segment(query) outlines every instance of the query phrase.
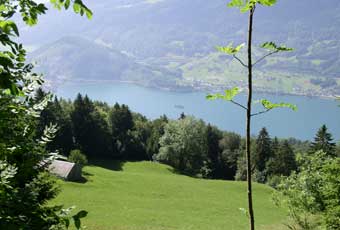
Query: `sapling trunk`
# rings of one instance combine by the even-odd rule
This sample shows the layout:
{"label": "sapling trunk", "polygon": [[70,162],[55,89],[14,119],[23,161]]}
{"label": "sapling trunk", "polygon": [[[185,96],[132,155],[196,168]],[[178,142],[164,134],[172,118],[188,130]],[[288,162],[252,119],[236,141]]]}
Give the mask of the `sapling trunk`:
{"label": "sapling trunk", "polygon": [[252,182],[251,175],[252,177],[251,156],[250,144],[251,132],[251,117],[252,95],[252,41],[252,36],[253,18],[255,7],[249,11],[249,18],[248,41],[248,93],[247,110],[246,121],[247,119],[246,130],[246,148],[247,170],[247,186],[248,192],[247,190],[248,198],[248,209],[250,225],[250,230],[254,230],[255,228],[254,224],[255,224],[253,207],[252,196]]}
{"label": "sapling trunk", "polygon": [[277,0],[249,0],[245,1],[235,0],[231,0],[228,5],[230,7],[236,7],[240,8],[241,12],[249,12],[248,37],[248,48],[247,52],[248,60],[247,64],[237,57],[237,54],[245,44],[241,44],[237,46],[233,46],[232,43],[224,47],[217,46],[217,50],[232,56],[244,67],[248,69],[248,93],[247,106],[242,105],[234,100],[234,97],[240,92],[238,87],[226,90],[224,95],[219,93],[215,94],[209,94],[206,98],[210,100],[222,99],[233,103],[246,111],[246,153],[247,175],[247,184],[248,206],[248,214],[250,225],[250,230],[255,230],[255,222],[252,197],[252,174],[251,151],[250,147],[251,145],[251,117],[270,112],[272,109],[285,107],[297,111],[297,106],[289,103],[273,103],[265,99],[259,100],[265,110],[252,114],[252,92],[253,94],[252,75],[253,67],[260,62],[271,55],[281,52],[288,52],[294,50],[283,45],[279,46],[272,42],[265,42],[260,46],[270,52],[268,53],[253,63],[252,58],[252,42],[253,22],[253,18],[256,6],[258,3],[264,6],[271,6],[275,4]]}

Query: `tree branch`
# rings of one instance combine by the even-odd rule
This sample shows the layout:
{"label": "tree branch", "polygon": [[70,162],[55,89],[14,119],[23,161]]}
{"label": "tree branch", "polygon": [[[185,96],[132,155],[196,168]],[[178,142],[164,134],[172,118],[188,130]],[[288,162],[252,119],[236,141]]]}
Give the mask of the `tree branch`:
{"label": "tree branch", "polygon": [[247,108],[241,104],[237,102],[236,102],[233,100],[231,100],[232,103],[246,110],[247,110]]}
{"label": "tree branch", "polygon": [[268,112],[272,110],[273,109],[268,109],[257,113],[251,114],[251,116],[255,116],[263,114]]}
{"label": "tree branch", "polygon": [[271,52],[261,58],[256,61],[253,65],[254,66],[269,56],[279,52],[278,50]]}
{"label": "tree branch", "polygon": [[239,58],[234,54],[233,57],[237,60],[238,60],[240,64],[246,68],[248,68],[248,66]]}

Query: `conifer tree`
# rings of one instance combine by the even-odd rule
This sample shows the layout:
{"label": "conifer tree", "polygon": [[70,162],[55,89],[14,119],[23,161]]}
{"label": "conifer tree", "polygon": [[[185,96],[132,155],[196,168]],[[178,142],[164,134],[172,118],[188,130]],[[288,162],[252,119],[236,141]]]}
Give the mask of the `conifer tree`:
{"label": "conifer tree", "polygon": [[120,157],[124,157],[124,155],[126,152],[130,143],[131,137],[131,130],[133,129],[134,125],[132,114],[128,106],[124,105],[120,106],[117,102],[110,112],[109,117],[111,128],[113,147],[116,155]]}
{"label": "conifer tree", "polygon": [[98,156],[107,156],[111,155],[112,150],[110,140],[110,134],[108,124],[96,109],[92,101],[88,98],[87,94],[84,98],[80,93],[74,101],[74,109],[71,114],[75,139],[77,147],[82,151],[89,157]]}
{"label": "conifer tree", "polygon": [[295,157],[295,154],[291,146],[287,140],[284,140],[282,144],[279,145],[278,151],[274,153],[274,155],[268,162],[267,167],[267,171],[270,176],[276,175],[279,176],[288,176],[292,173],[291,172],[297,169],[297,165]]}
{"label": "conifer tree", "polygon": [[219,173],[220,163],[219,155],[220,155],[219,141],[222,137],[222,133],[215,127],[214,127],[209,124],[208,124],[206,133],[207,139],[207,143],[208,147],[207,151],[207,155],[209,162],[209,168],[211,172],[209,176],[213,178],[217,177]]}
{"label": "conifer tree", "polygon": [[333,141],[332,135],[329,133],[327,128],[326,125],[323,125],[318,131],[315,137],[313,142],[311,143],[310,150],[311,154],[320,150],[324,151],[327,155],[332,156],[336,156],[336,152],[335,149],[336,145]]}
{"label": "conifer tree", "polygon": [[272,154],[275,155],[279,149],[279,144],[280,146],[279,139],[277,137],[273,137],[275,138],[272,140],[271,150],[272,148]]}
{"label": "conifer tree", "polygon": [[256,140],[255,159],[255,163],[256,169],[260,172],[264,171],[266,163],[272,155],[272,151],[271,147],[272,145],[270,137],[266,129],[267,128],[262,128]]}
{"label": "conifer tree", "polygon": [[[48,126],[51,124],[56,124],[58,127],[58,129],[54,139],[47,144],[47,150],[54,151],[58,150],[60,154],[67,156],[72,148],[73,150],[73,137],[71,121],[69,115],[64,110],[60,104],[56,96],[53,101],[50,101],[41,113],[38,121],[36,130],[38,135],[42,135],[46,126]],[[35,101],[40,101],[49,94],[44,92],[40,87],[35,94]]]}

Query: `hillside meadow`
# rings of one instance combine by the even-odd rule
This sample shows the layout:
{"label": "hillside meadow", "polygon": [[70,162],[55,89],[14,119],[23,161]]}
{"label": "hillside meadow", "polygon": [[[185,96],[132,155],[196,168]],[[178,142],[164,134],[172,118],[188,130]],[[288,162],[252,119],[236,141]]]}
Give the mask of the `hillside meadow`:
{"label": "hillside meadow", "polygon": [[[56,204],[63,204],[68,207],[73,205],[77,206],[77,210],[84,209],[89,212],[88,216],[83,220],[83,224],[89,229],[102,230],[188,230],[194,229],[201,230],[213,229],[218,230],[226,229],[231,230],[247,229],[248,221],[246,215],[242,210],[247,208],[246,197],[246,183],[242,182],[198,179],[176,174],[171,167],[161,164],[150,162],[143,162],[125,163],[104,161],[84,168],[84,174],[87,181],[83,183],[78,183],[59,181],[63,192],[51,203]],[[254,198],[257,229],[267,230],[278,230],[285,229],[286,214],[285,210],[276,207],[271,200],[273,190],[265,185],[254,184]]]}

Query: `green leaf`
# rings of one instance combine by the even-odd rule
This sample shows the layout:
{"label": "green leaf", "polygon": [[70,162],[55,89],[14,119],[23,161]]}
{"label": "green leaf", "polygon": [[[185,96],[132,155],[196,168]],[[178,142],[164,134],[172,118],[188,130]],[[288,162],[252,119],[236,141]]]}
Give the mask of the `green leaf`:
{"label": "green leaf", "polygon": [[70,4],[70,0],[66,0],[64,4],[65,9],[67,10],[69,8]]}
{"label": "green leaf", "polygon": [[9,56],[1,52],[0,53],[0,65],[4,67],[8,67],[13,68],[14,66],[14,65],[10,57],[7,57]]}
{"label": "green leaf", "polygon": [[75,2],[73,5],[73,9],[75,13],[80,13],[81,9],[81,5],[80,4]]}
{"label": "green leaf", "polygon": [[238,53],[245,45],[244,43],[241,44],[235,47],[234,48],[232,43],[231,43],[227,46],[223,47],[217,46],[216,49],[221,52],[225,53],[229,55],[234,55]]}
{"label": "green leaf", "polygon": [[79,230],[81,226],[81,222],[79,218],[73,218],[74,220],[75,225],[77,230]]}
{"label": "green leaf", "polygon": [[265,6],[274,6],[272,5],[276,4],[277,0],[258,0],[258,3]]}
{"label": "green leaf", "polygon": [[17,96],[21,96],[22,95],[22,91],[20,90],[16,84],[9,79],[7,78],[3,75],[0,79],[0,89],[3,89],[4,91],[4,93],[13,95]]}
{"label": "green leaf", "polygon": [[76,228],[79,229],[81,228],[81,223],[80,219],[86,217],[88,213],[87,211],[83,210],[82,210],[72,217],[74,221]]}
{"label": "green leaf", "polygon": [[286,52],[293,51],[293,48],[289,48],[285,46],[278,46],[273,42],[266,42],[262,44],[261,47],[262,48],[273,51],[278,52]]}
{"label": "green leaf", "polygon": [[293,111],[297,111],[297,106],[293,104],[287,103],[273,103],[266,99],[263,99],[259,101],[261,102],[261,103],[265,109],[269,110],[277,108],[289,108],[293,110]]}
{"label": "green leaf", "polygon": [[79,218],[83,218],[87,216],[88,212],[84,210],[80,211],[76,214]]}
{"label": "green leaf", "polygon": [[217,93],[219,94],[210,94],[206,96],[206,99],[209,100],[224,99],[224,95]]}
{"label": "green leaf", "polygon": [[240,8],[241,13],[244,13],[254,8],[259,0],[231,0],[228,4],[227,6],[230,7],[235,7]]}
{"label": "green leaf", "polygon": [[234,97],[238,94],[239,94],[239,88],[237,87],[235,87],[229,90],[225,90],[225,99],[230,101],[233,100]]}
{"label": "green leaf", "polygon": [[88,19],[92,19],[93,14],[91,10],[87,9],[86,8],[85,13]]}
{"label": "green leaf", "polygon": [[74,0],[73,8],[75,13],[79,13],[82,17],[85,14],[89,20],[90,19],[91,19],[93,14],[91,10],[85,6],[81,0]]}
{"label": "green leaf", "polygon": [[13,31],[16,35],[17,36],[19,36],[19,32],[17,27],[15,23],[12,21],[0,21],[0,27],[1,29],[4,33],[9,34]]}
{"label": "green leaf", "polygon": [[238,87],[235,87],[229,90],[225,90],[225,94],[223,95],[219,93],[215,94],[210,94],[206,96],[206,99],[209,100],[213,100],[220,99],[228,101],[232,101],[234,97],[240,93],[240,91]]}
{"label": "green leaf", "polygon": [[245,5],[245,1],[243,0],[232,0],[226,5],[229,7],[241,7]]}

